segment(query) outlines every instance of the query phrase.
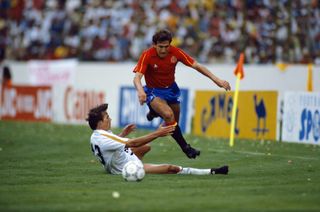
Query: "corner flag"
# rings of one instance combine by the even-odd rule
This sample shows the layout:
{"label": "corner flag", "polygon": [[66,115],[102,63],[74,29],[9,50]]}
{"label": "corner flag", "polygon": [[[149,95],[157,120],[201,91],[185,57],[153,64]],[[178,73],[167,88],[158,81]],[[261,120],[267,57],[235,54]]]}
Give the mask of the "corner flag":
{"label": "corner flag", "polygon": [[234,74],[237,76],[235,89],[234,96],[234,101],[232,111],[232,115],[230,131],[230,138],[229,145],[232,147],[234,144],[234,132],[236,115],[236,111],[237,107],[238,99],[239,88],[240,80],[244,78],[244,72],[243,67],[244,59],[244,55],[245,54],[241,53],[239,58],[238,63],[235,69]]}
{"label": "corner flag", "polygon": [[234,74],[239,78],[240,76],[240,79],[243,79],[244,77],[243,62],[244,64],[244,55],[245,54],[241,53],[239,58],[238,63],[234,71]]}

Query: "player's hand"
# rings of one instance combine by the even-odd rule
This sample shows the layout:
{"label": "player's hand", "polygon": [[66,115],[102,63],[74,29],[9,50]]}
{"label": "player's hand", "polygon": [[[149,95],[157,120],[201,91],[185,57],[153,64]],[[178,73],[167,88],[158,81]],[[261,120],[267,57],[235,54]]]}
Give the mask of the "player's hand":
{"label": "player's hand", "polygon": [[217,84],[219,85],[217,86],[224,88],[226,91],[231,90],[231,86],[230,86],[229,82],[228,82],[225,80],[219,80]]}
{"label": "player's hand", "polygon": [[136,125],[134,124],[129,124],[125,126],[122,131],[119,135],[119,136],[124,137],[125,137],[136,129]]}
{"label": "player's hand", "polygon": [[158,135],[159,133],[158,137],[162,137],[173,134],[173,132],[175,129],[176,125],[165,126],[164,127],[162,123],[157,130]]}
{"label": "player's hand", "polygon": [[138,92],[138,97],[140,105],[143,105],[146,101],[146,96],[145,92],[140,92],[139,94]]}

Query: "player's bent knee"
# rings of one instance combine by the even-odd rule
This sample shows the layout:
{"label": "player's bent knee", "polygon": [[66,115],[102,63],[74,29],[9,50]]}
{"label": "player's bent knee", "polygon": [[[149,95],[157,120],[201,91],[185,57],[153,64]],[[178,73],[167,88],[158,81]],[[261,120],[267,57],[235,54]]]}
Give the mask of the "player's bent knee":
{"label": "player's bent knee", "polygon": [[145,145],[141,147],[140,146],[140,151],[142,155],[143,156],[151,150],[151,146],[147,144]]}
{"label": "player's bent knee", "polygon": [[169,120],[174,119],[174,115],[172,111],[165,111],[163,114],[163,119],[165,120]]}
{"label": "player's bent knee", "polygon": [[148,145],[144,145],[140,147],[135,148],[131,148],[131,149],[136,156],[140,159],[142,159],[144,155],[150,151],[151,150],[151,146],[147,144]]}
{"label": "player's bent knee", "polygon": [[146,153],[150,151],[151,150],[151,146],[148,144],[147,143],[144,147],[144,152]]}

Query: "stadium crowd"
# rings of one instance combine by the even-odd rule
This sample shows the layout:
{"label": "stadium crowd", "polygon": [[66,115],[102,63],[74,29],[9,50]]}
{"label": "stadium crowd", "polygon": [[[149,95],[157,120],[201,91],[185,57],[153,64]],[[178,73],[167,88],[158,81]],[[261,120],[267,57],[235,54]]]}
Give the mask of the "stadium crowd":
{"label": "stadium crowd", "polygon": [[0,48],[5,49],[7,58],[13,60],[76,58],[83,61],[124,61],[137,60],[142,50],[151,45],[151,37],[158,28],[167,28],[173,33],[174,37],[172,44],[181,48],[201,62],[206,63],[232,63],[236,61],[240,51],[244,51],[247,63],[311,63],[320,64],[320,4],[318,0],[208,0],[60,0],[0,0]]}

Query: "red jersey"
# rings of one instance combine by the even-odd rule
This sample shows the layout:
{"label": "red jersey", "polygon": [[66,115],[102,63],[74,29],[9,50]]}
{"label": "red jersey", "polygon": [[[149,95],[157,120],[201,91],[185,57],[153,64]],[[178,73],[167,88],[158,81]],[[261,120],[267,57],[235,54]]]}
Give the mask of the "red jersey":
{"label": "red jersey", "polygon": [[134,72],[139,72],[144,74],[147,87],[152,88],[165,88],[171,85],[175,80],[175,70],[176,66],[179,61],[187,66],[191,67],[195,61],[194,59],[179,48],[170,45],[168,51],[168,55],[164,58],[160,58],[157,53],[155,48],[152,47],[143,52],[135,68],[134,67]]}

